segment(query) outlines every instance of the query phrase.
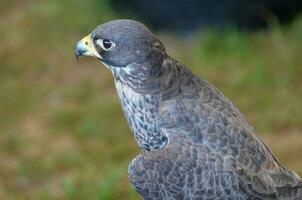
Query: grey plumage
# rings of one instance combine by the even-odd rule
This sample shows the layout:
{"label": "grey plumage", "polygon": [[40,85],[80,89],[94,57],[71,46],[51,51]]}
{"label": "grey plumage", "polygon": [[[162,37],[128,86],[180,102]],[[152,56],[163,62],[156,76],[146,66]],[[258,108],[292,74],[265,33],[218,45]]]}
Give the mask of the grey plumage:
{"label": "grey plumage", "polygon": [[[129,20],[115,20],[99,26],[89,36],[98,55],[95,55],[112,71],[121,105],[130,128],[138,144],[145,151],[132,161],[129,167],[129,177],[136,190],[146,199],[302,199],[302,182],[297,174],[281,166],[266,146],[256,135],[255,131],[235,105],[224,96],[210,83],[195,75],[184,66],[166,54],[164,47],[160,41],[141,23]],[[109,41],[116,46],[109,50],[103,50],[96,41],[101,38]],[[77,44],[76,52],[78,56],[83,54],[82,43]]]}

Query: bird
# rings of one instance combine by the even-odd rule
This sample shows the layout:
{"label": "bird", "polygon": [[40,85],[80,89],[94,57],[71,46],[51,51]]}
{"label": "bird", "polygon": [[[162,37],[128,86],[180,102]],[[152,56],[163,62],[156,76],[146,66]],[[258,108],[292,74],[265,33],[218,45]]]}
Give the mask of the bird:
{"label": "bird", "polygon": [[102,24],[77,43],[75,49],[75,54],[77,58],[81,56],[91,56],[96,58],[112,72],[115,86],[124,115],[131,131],[138,145],[142,149],[141,153],[132,160],[128,168],[128,176],[136,191],[146,200],[156,200],[165,199],[169,200],[230,199],[242,200],[249,199],[263,199],[268,200],[275,199],[302,200],[302,181],[298,174],[282,166],[267,147],[257,135],[255,130],[236,106],[213,85],[201,77],[192,73],[187,67],[168,55],[163,44],[142,22],[126,19],[116,19]]}

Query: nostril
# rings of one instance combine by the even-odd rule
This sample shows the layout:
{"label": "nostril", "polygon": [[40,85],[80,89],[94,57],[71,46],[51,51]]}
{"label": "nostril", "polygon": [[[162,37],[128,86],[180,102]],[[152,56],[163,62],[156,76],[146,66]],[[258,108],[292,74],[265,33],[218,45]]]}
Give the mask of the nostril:
{"label": "nostril", "polygon": [[87,41],[86,40],[85,45],[88,45],[90,43]]}

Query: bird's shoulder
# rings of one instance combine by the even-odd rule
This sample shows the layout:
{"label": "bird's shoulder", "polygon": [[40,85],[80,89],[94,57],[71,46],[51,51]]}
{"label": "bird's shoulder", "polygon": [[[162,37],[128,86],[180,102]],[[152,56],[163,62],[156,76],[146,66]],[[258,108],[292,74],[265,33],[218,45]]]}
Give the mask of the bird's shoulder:
{"label": "bird's shoulder", "polygon": [[257,136],[252,126],[248,123],[246,119],[236,106],[215,87],[211,84],[203,79],[199,78],[197,83],[199,90],[193,94],[184,93],[177,98],[164,101],[160,104],[159,125],[160,129],[170,138],[180,134],[185,136],[191,142],[200,146],[206,146],[215,151],[221,155],[230,155],[239,163],[247,169],[257,173],[260,170],[273,171],[279,168],[279,164],[265,145]]}
{"label": "bird's shoulder", "polygon": [[[207,81],[197,77],[194,83],[195,90],[195,93],[183,93],[176,98],[163,101],[160,107],[159,125],[164,133],[170,138],[180,134],[187,138],[189,142],[203,148],[209,149],[224,157],[228,157],[234,160],[236,173],[243,178],[252,177],[260,183],[278,187],[282,187],[287,184],[290,185],[295,185],[300,182],[300,178],[290,171],[282,167],[267,147],[257,135],[254,129],[237,107],[214,86]],[[270,183],[266,182],[270,179]],[[281,183],[280,179],[284,180]]]}

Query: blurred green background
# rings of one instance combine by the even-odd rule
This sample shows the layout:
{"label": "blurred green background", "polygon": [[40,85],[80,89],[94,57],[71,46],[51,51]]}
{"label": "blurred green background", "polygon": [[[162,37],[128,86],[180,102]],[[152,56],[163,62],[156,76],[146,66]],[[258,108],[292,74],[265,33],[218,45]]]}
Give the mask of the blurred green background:
{"label": "blurred green background", "polygon": [[[39,199],[91,199],[95,200],[106,199],[140,199],[129,182],[127,175],[127,164],[140,152],[128,128],[121,111],[114,87],[111,73],[95,59],[84,58],[77,62],[74,57],[74,47],[77,41],[89,33],[99,24],[120,16],[112,10],[107,0],[84,1],[80,0],[55,0],[51,1],[35,0],[13,0],[0,2],[0,139],[0,199],[8,200]],[[238,31],[234,28],[229,28],[223,33],[212,30],[197,33],[189,37],[184,37],[171,33],[156,33],[166,46],[168,53],[185,64],[191,69],[213,83],[240,108],[254,126],[262,138],[282,164],[302,174],[302,17],[298,17],[291,23],[282,27],[277,24],[272,24],[269,30],[250,33]]]}

